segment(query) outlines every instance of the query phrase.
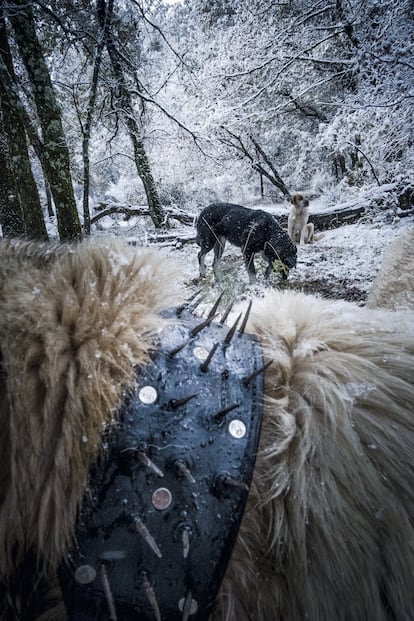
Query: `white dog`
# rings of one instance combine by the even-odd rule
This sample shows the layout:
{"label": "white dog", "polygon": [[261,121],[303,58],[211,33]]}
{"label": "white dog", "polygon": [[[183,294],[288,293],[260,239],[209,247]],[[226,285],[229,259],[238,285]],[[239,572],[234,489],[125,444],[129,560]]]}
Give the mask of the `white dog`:
{"label": "white dog", "polygon": [[301,245],[312,242],[314,235],[314,224],[308,222],[309,216],[309,209],[308,211],[309,200],[302,194],[296,193],[291,196],[291,205],[288,220],[288,234],[292,241],[300,244]]}

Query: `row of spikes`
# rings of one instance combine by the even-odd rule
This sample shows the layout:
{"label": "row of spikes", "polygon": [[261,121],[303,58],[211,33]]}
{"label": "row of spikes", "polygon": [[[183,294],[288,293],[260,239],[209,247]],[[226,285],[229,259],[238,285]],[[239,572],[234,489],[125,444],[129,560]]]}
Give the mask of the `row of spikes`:
{"label": "row of spikes", "polygon": [[[211,324],[217,315],[217,310],[223,296],[224,292],[222,292],[216,301],[205,319],[190,331],[190,339],[169,352],[168,356],[173,357],[187,346],[196,335]],[[236,333],[240,336],[244,333],[250,313],[252,305],[252,301],[250,301],[240,327],[237,332],[237,326],[243,314],[240,313],[233,324],[228,331],[223,342],[224,347],[228,346]],[[273,361],[269,361],[248,376],[242,379],[243,384],[246,386],[271,365]],[[200,371],[206,372],[215,353],[221,341],[214,344],[207,357],[200,365]],[[177,309],[177,317],[181,315],[184,309],[191,310],[190,302],[200,294],[197,292],[182,306]],[[224,324],[232,308],[233,304],[232,302],[221,319],[219,323]],[[177,407],[195,396],[191,395],[181,400],[177,401]],[[199,305],[200,301],[191,309],[194,310]]]}

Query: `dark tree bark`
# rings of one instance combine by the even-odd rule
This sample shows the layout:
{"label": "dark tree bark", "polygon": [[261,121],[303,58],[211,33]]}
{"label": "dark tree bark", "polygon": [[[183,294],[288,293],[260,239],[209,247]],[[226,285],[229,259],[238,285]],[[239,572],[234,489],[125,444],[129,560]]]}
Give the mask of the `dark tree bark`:
{"label": "dark tree bark", "polygon": [[70,167],[69,154],[63,130],[60,110],[56,100],[49,72],[43,55],[43,51],[36,34],[31,0],[14,0],[8,7],[8,18],[13,28],[15,41],[29,77],[43,136],[43,165],[50,187],[55,205],[60,240],[80,239],[82,235],[80,223],[73,191]]}
{"label": "dark tree bark", "polygon": [[15,235],[41,239],[48,239],[39,195],[36,183],[33,176],[28,150],[28,143],[20,99],[13,80],[14,74],[6,33],[5,20],[0,16],[0,97],[4,134],[7,138],[7,144],[3,145],[2,161],[3,177],[2,183],[6,185],[6,199],[3,205],[2,222],[7,235]]}
{"label": "dark tree bark", "polygon": [[117,82],[117,96],[120,112],[122,115],[133,146],[134,155],[134,159],[138,174],[142,181],[146,195],[151,218],[156,228],[162,227],[165,219],[162,206],[161,205],[147,154],[142,139],[140,130],[137,122],[135,116],[132,103],[132,97],[125,78],[124,71],[111,29],[107,23],[106,29],[103,20],[104,15],[108,18],[105,0],[99,0],[99,7],[98,16],[100,20],[100,25],[105,35],[106,46],[110,60],[114,76]]}
{"label": "dark tree bark", "polygon": [[0,127],[0,224],[3,236],[8,237],[24,237],[25,233],[25,227],[23,214],[14,184],[14,179],[9,167],[8,141],[2,121]]}

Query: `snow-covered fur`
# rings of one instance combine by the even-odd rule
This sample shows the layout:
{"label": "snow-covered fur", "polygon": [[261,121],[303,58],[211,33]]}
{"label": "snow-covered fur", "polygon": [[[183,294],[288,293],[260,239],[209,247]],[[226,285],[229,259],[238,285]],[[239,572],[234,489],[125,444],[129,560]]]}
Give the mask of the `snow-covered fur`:
{"label": "snow-covered fur", "polygon": [[414,309],[414,227],[408,228],[393,241],[388,249],[369,293],[367,301],[367,306],[373,308],[386,308],[396,310],[410,308]]}
{"label": "snow-covered fur", "polygon": [[[262,340],[266,360],[274,360],[266,375],[265,409],[260,448],[247,508],[213,617],[215,621],[389,621],[414,619],[414,332],[414,314],[363,309],[348,303],[326,301],[299,293],[273,291],[257,304],[248,328]],[[117,243],[90,241],[70,248],[0,241],[0,583],[0,619],[18,619],[18,609],[25,609],[24,619],[63,621],[64,615],[53,573],[71,538],[76,512],[85,488],[88,470],[96,455],[103,430],[114,419],[123,388],[132,382],[133,366],[145,362],[153,331],[161,327],[160,309],[170,304],[175,280],[168,263],[157,253],[132,249]]]}

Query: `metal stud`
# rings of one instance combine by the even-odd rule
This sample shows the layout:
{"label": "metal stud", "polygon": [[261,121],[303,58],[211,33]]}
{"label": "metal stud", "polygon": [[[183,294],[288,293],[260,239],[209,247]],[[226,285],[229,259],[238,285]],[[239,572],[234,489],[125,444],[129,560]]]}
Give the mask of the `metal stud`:
{"label": "metal stud", "polygon": [[194,614],[198,611],[198,606],[197,601],[193,599],[191,591],[189,590],[186,595],[185,598],[181,598],[178,603],[178,607],[182,612],[182,621],[188,621],[189,616]]}
{"label": "metal stud", "polygon": [[176,409],[181,406],[186,404],[186,403],[198,395],[195,393],[179,399],[171,399],[168,403],[168,407],[171,409]]}
{"label": "metal stud", "polygon": [[143,572],[142,579],[142,586],[145,593],[148,601],[154,613],[156,621],[161,621],[162,619],[160,609],[156,597],[155,592],[145,572]]}
{"label": "metal stud", "polygon": [[74,573],[74,577],[76,581],[80,584],[85,585],[83,584],[88,584],[94,581],[97,575],[95,568],[90,565],[82,565],[78,567]]}
{"label": "metal stud", "polygon": [[208,316],[206,319],[196,326],[190,331],[190,335],[193,337],[195,336],[206,327],[211,324],[214,318],[214,316]]}
{"label": "metal stud", "polygon": [[192,474],[187,465],[184,461],[179,459],[174,462],[174,464],[178,471],[182,476],[186,478],[189,483],[193,484],[196,482]]}
{"label": "metal stud", "polygon": [[240,334],[243,334],[249,317],[252,305],[252,301],[250,300],[244,317],[241,325],[239,331]]}
{"label": "metal stud", "polygon": [[247,484],[242,481],[237,480],[227,475],[220,475],[217,482],[221,486],[228,486],[236,488],[245,491],[249,491],[249,488]]}
{"label": "metal stud", "polygon": [[187,346],[190,341],[189,339],[188,341],[186,341],[172,350],[168,353],[168,356],[172,358],[173,357],[183,349]]}
{"label": "metal stud", "polygon": [[140,389],[138,396],[141,402],[145,404],[152,404],[156,402],[158,397],[158,395],[156,389],[152,386],[145,386]]}
{"label": "metal stud", "polygon": [[238,419],[234,419],[229,423],[228,430],[230,434],[233,438],[239,439],[243,438],[246,434],[246,426],[244,422]]}
{"label": "metal stud", "polygon": [[233,302],[231,302],[225,311],[221,319],[220,320],[220,324],[224,324],[231,311],[233,307]]}
{"label": "metal stud", "polygon": [[162,558],[162,554],[157,544],[148,529],[139,517],[137,516],[133,517],[135,527],[137,531],[148,545],[158,558]]}
{"label": "metal stud", "polygon": [[212,318],[216,316],[216,313],[219,305],[223,297],[224,293],[224,290],[219,296],[210,311],[207,318]]}
{"label": "metal stud", "polygon": [[189,553],[190,549],[190,540],[192,532],[191,528],[188,524],[182,528],[182,532],[181,536],[183,548],[183,557],[184,559],[188,558]]}
{"label": "metal stud", "polygon": [[260,368],[256,370],[250,375],[242,379],[244,385],[246,386],[259,375],[262,373],[264,373],[267,368],[273,363],[273,360],[270,360]]}
{"label": "metal stud", "polygon": [[226,415],[227,414],[236,408],[240,406],[240,403],[235,403],[223,409],[218,412],[212,417],[215,422],[217,422],[223,419]]}
{"label": "metal stud", "polygon": [[160,477],[164,477],[164,473],[156,465],[147,455],[144,451],[138,451],[137,454],[138,461],[144,466]]}
{"label": "metal stud", "polygon": [[113,597],[109,581],[106,565],[104,563],[100,565],[99,572],[108,606],[110,619],[112,621],[117,621],[117,616]]}
{"label": "metal stud", "polygon": [[218,342],[213,345],[213,346],[207,357],[204,361],[200,366],[200,370],[203,372],[206,372],[211,361],[220,343]]}
{"label": "metal stud", "polygon": [[233,337],[237,327],[238,323],[239,322],[242,315],[240,313],[233,325],[228,332],[224,340],[224,344],[225,346],[229,345]]}
{"label": "metal stud", "polygon": [[193,355],[199,360],[203,362],[205,361],[209,354],[209,350],[204,347],[198,346],[193,349]]}
{"label": "metal stud", "polygon": [[[181,317],[180,316],[185,309],[189,309],[191,304],[195,299],[201,295],[199,291],[197,291],[189,297],[181,306],[177,307],[176,312],[177,317]],[[198,306],[199,302],[200,301],[198,301],[195,307],[195,308]]]}
{"label": "metal stud", "polygon": [[155,509],[161,511],[165,510],[169,508],[172,502],[172,495],[169,489],[165,487],[160,487],[153,492],[152,497],[152,503]]}

